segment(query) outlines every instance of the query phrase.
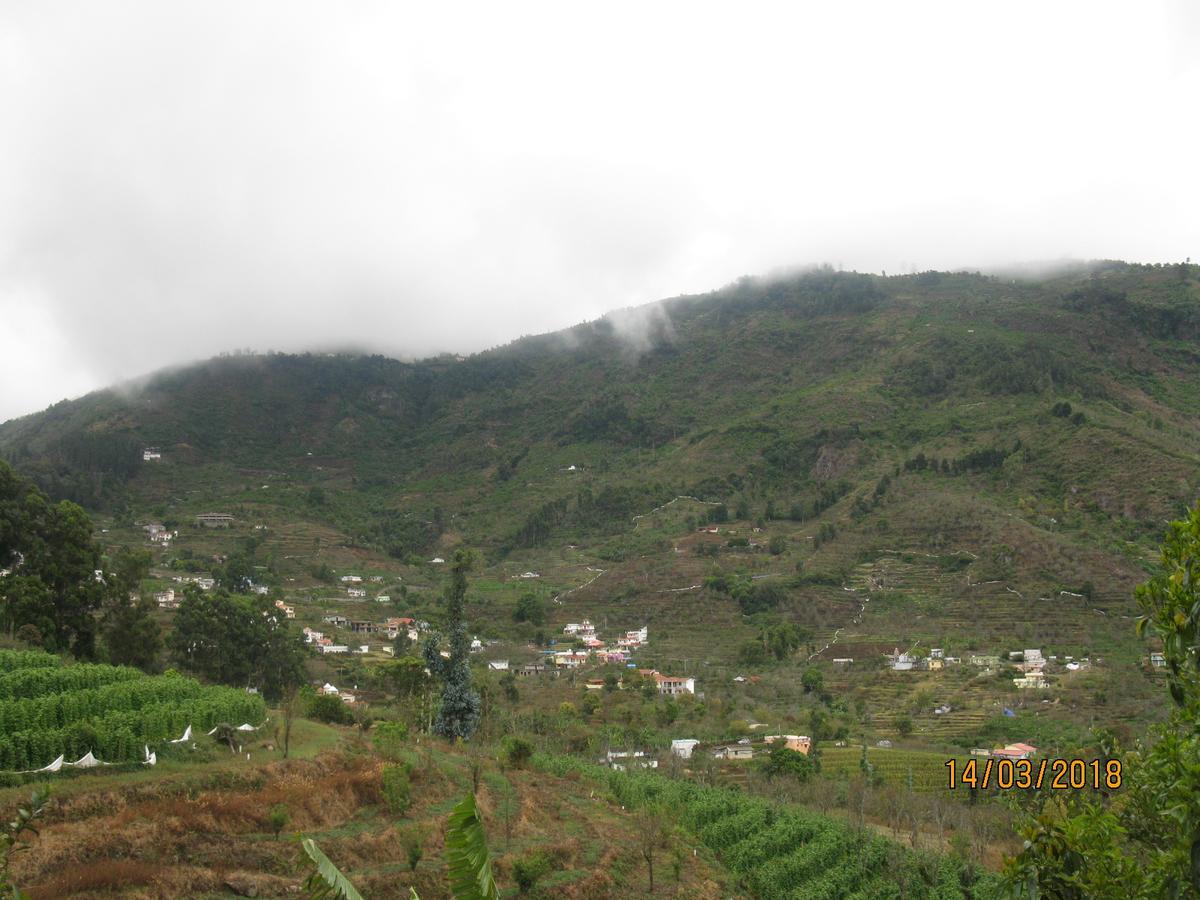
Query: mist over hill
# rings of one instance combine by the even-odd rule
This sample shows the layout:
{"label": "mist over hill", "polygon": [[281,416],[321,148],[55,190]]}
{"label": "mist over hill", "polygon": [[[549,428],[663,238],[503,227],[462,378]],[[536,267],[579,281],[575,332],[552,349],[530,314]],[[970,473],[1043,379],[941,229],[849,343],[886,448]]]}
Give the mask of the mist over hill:
{"label": "mist over hill", "polygon": [[[100,391],[0,426],[0,453],[51,494],[105,510],[160,508],[183,516],[212,505],[270,508],[335,525],[349,540],[402,557],[431,549],[445,533],[498,554],[551,539],[578,540],[623,534],[635,514],[682,493],[729,505],[770,503],[772,515],[813,514],[835,495],[864,527],[886,501],[885,477],[930,468],[938,474],[926,490],[1010,506],[1023,497],[1045,506],[1036,514],[1123,541],[1151,536],[1198,494],[1200,450],[1200,283],[1197,266],[1106,263],[1039,279],[936,272],[888,277],[819,270],[773,279],[748,278],[709,294],[679,297],[461,359],[447,356],[415,362],[349,354],[235,355],[154,375],[135,387]],[[143,447],[160,448],[162,461],[142,462]]]}

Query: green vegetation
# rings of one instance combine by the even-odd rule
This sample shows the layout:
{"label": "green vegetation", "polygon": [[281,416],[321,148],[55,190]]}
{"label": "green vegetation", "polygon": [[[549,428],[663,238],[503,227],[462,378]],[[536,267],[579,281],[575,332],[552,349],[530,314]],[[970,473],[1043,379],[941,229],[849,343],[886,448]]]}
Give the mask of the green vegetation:
{"label": "green vegetation", "polygon": [[457,900],[499,900],[499,889],[493,879],[483,823],[478,815],[474,795],[468,794],[452,809],[447,829],[446,848],[449,880],[451,889]]}
{"label": "green vegetation", "polygon": [[1108,740],[1102,758],[1107,778],[1110,763],[1120,765],[1123,785],[1111,802],[1070,800],[1047,803],[1043,815],[1024,827],[1025,849],[1007,864],[1005,876],[1014,893],[1072,898],[1193,897],[1200,895],[1200,691],[1200,504],[1196,505],[1185,520],[1174,522],[1162,549],[1160,571],[1137,591],[1144,614],[1137,629],[1153,631],[1162,642],[1169,672],[1168,689],[1175,706],[1169,721],[1155,729],[1148,746],[1140,742],[1128,751]]}
{"label": "green vegetation", "polygon": [[[311,832],[366,893],[406,873],[424,893],[445,862],[434,834],[465,789],[505,828],[495,877],[524,891],[635,895],[698,839],[705,857],[689,857],[679,890],[696,896],[775,895],[791,872],[819,894],[883,889],[885,872],[914,895],[982,890],[976,864],[997,870],[1027,805],[1048,819],[1021,863],[1022,883],[1100,892],[1101,877],[1056,848],[1113,853],[1108,878],[1134,860],[1147,896],[1180,875],[1192,803],[1168,791],[1169,773],[1191,766],[1185,713],[1174,711],[1167,690],[1189,697],[1187,657],[1166,648],[1166,672],[1149,662],[1161,645],[1195,643],[1185,597],[1158,590],[1152,627],[1133,634],[1134,586],[1152,572],[1160,527],[1200,492],[1200,360],[1193,349],[1198,268],[1108,264],[1032,282],[946,272],[887,278],[821,271],[666,301],[664,323],[635,351],[603,320],[456,361],[313,355],[228,358],[155,377],[133,398],[106,391],[0,426],[0,452],[39,487],[0,470],[0,636],[0,684],[15,672],[0,723],[44,716],[48,735],[89,722],[191,700],[200,683],[161,672],[161,656],[203,682],[258,689],[282,710],[283,739],[251,749],[254,766],[285,750],[293,715],[372,761],[369,774],[319,773],[352,799],[327,819],[287,793],[292,825]],[[532,753],[599,759],[608,749],[647,753],[688,790],[731,804],[729,834],[780,834],[761,853],[649,801],[593,828],[594,797],[547,798],[527,777]],[[1095,800],[1094,828],[1081,808],[1041,809],[1047,798],[944,791],[946,759],[1020,740],[1047,756],[1120,757],[1158,787]],[[610,648],[627,629],[650,629],[628,665],[592,658],[580,669],[529,675],[525,665],[585,642],[562,627],[589,619]],[[395,827],[387,861],[362,862],[349,848],[355,835]],[[1044,651],[1046,688],[1019,690],[1017,650]],[[761,735],[809,734],[820,748],[812,759],[764,749]],[[638,669],[695,677],[697,695],[664,696]],[[713,760],[711,747],[745,737],[763,764]],[[320,654],[295,633],[304,625],[351,652]],[[266,812],[285,795],[272,793],[241,827],[270,836]],[[1138,820],[1122,797],[1183,817]],[[218,510],[234,516],[230,528],[201,528],[194,516]],[[690,762],[668,755],[671,740],[701,741]],[[953,850],[954,858],[903,852],[877,831],[925,850]],[[911,652],[922,665],[893,672],[884,654]],[[586,772],[620,800],[626,777]],[[44,648],[110,667],[63,666]],[[170,542],[146,541],[150,522],[178,532]],[[356,702],[299,688],[329,682]],[[470,739],[469,749],[446,750],[433,735]],[[459,549],[478,548],[469,586]],[[395,638],[378,634],[388,617],[406,617]],[[162,447],[162,461],[140,464],[139,447]],[[597,849],[626,842],[616,865]],[[843,865],[859,873],[852,887],[837,881]],[[178,611],[151,598],[170,589]],[[1150,866],[1154,840],[1169,848]],[[213,577],[210,591],[186,579]]]}
{"label": "green vegetation", "polygon": [[169,641],[172,654],[181,667],[206,679],[225,684],[257,687],[268,699],[275,700],[302,680],[302,655],[298,639],[272,605],[253,598],[232,596],[221,590],[205,592],[189,584],[179,609]]}
{"label": "green vegetation", "polygon": [[573,758],[538,756],[534,765],[557,776],[575,772],[603,784],[621,803],[631,807],[664,806],[676,812],[680,824],[720,857],[724,865],[740,876],[754,896],[775,898],[844,897],[880,898],[908,896],[989,897],[996,887],[995,879],[948,857],[938,858],[905,850],[882,838],[870,836],[828,818],[755,798],[735,790],[703,787],[648,773],[624,773],[578,762]]}
{"label": "green vegetation", "polygon": [[430,672],[443,680],[443,688],[434,731],[443,737],[469,740],[478,726],[480,714],[480,699],[478,693],[472,689],[469,662],[469,644],[464,617],[464,603],[467,586],[466,575],[474,560],[468,552],[460,550],[456,552],[452,567],[451,583],[447,595],[447,613],[449,625],[449,656],[441,656],[437,639],[430,639],[424,646],[425,663]]}
{"label": "green vegetation", "polygon": [[142,762],[146,744],[155,744],[179,736],[187,726],[206,731],[221,722],[258,723],[266,716],[262,698],[229,688],[207,687],[177,674],[151,677],[131,668],[81,664],[52,668],[45,666],[40,654],[27,654],[33,665],[29,668],[11,668],[17,661],[12,654],[4,661],[11,667],[0,679],[0,769],[9,772],[40,768],[63,754],[72,760],[91,752],[106,763]]}

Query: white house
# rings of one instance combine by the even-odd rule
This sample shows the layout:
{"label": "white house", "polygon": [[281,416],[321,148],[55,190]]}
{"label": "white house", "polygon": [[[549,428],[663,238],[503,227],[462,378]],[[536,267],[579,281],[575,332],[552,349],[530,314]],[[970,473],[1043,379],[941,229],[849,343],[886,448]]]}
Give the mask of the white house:
{"label": "white house", "polygon": [[145,448],[142,453],[142,457],[145,462],[162,459],[161,452],[156,448]]}
{"label": "white house", "polygon": [[584,651],[560,651],[553,654],[554,661],[557,666],[568,668],[577,668],[588,660],[590,654]]}
{"label": "white house", "polygon": [[357,575],[350,574],[348,575],[344,575],[340,577],[340,581],[344,583],[362,583],[362,577]]}
{"label": "white house", "polygon": [[154,598],[160,608],[165,609],[174,609],[178,608],[180,604],[176,598],[174,589],[154,593]]}
{"label": "white house", "polygon": [[1031,670],[1026,672],[1023,677],[1014,677],[1013,682],[1018,689],[1046,689],[1047,685],[1044,673],[1040,670]]}
{"label": "white house", "polygon": [[380,603],[389,603],[391,599],[389,595],[381,594],[376,597],[376,601]]}
{"label": "white house", "polygon": [[358,598],[366,598],[366,593],[365,589],[350,587],[352,588],[347,588],[347,593],[349,597]]}
{"label": "white house", "polygon": [[643,751],[611,751],[606,752],[606,763],[615,770],[622,771],[633,768],[658,768],[658,761]]}
{"label": "white house", "polygon": [[430,564],[444,564],[445,560],[440,557],[435,557],[430,560]]}
{"label": "white house", "polygon": [[581,638],[590,638],[595,637],[595,629],[591,622],[585,619],[580,623],[570,623],[565,626],[563,630],[563,634],[577,636]]}
{"label": "white house", "polygon": [[668,676],[655,672],[653,676],[657,684],[657,688],[659,693],[671,696],[686,693],[695,694],[695,679],[691,677],[678,677]]}
{"label": "white house", "polygon": [[321,652],[325,654],[344,654],[349,652],[349,645],[323,644],[320,648]]}
{"label": "white house", "polygon": [[502,660],[493,660],[489,661],[488,666],[490,670],[505,671],[509,670],[509,662],[506,658]]}
{"label": "white house", "polygon": [[671,752],[678,757],[685,759],[690,759],[694,749],[700,742],[694,739],[674,739],[671,743]]}

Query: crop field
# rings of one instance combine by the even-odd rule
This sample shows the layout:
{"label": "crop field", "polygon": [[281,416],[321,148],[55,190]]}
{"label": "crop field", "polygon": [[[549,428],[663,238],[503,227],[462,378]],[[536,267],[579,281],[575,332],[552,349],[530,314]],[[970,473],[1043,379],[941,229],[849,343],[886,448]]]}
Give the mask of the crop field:
{"label": "crop field", "polygon": [[[867,759],[875,774],[886,784],[907,787],[911,780],[912,790],[925,792],[945,790],[947,785],[947,769],[945,764],[951,755],[933,751],[868,747]],[[861,778],[862,747],[853,746],[843,747],[824,747],[821,751],[822,775],[834,778]],[[961,763],[970,757],[953,756]]]}
{"label": "crop field", "polygon": [[190,725],[196,731],[207,731],[219,723],[258,725],[265,717],[265,706],[260,697],[228,687],[208,687],[176,674],[149,676],[133,668],[90,664],[61,665],[58,657],[38,651],[0,651],[0,771],[12,773],[41,768],[61,755],[72,761],[90,752],[105,763],[130,763],[143,761],[146,748],[177,737]]}
{"label": "crop field", "polygon": [[691,832],[730,870],[740,876],[754,897],[801,898],[935,896],[946,897],[981,896],[990,888],[993,879],[959,860],[911,851],[827,817],[753,797],[735,789],[706,787],[666,778],[656,773],[626,773],[581,763],[568,757],[535,757],[535,766],[560,777],[575,773],[602,783],[624,807],[670,808],[681,826]]}

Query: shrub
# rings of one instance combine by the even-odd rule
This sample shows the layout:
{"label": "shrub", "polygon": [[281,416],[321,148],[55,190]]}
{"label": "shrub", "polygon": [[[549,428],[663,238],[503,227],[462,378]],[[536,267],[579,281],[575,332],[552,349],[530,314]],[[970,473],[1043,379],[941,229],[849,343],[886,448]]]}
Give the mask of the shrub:
{"label": "shrub", "polygon": [[277,838],[289,820],[289,811],[287,805],[282,803],[277,803],[270,808],[268,815],[268,823],[272,832]]}
{"label": "shrub", "polygon": [[408,726],[403,722],[381,721],[374,728],[373,742],[376,749],[385,758],[393,760],[398,758],[403,750],[408,737]]}
{"label": "shrub", "polygon": [[314,693],[305,700],[306,717],[320,722],[349,725],[354,723],[354,716],[348,705],[337,696]]}
{"label": "shrub", "polygon": [[543,852],[536,852],[514,860],[512,871],[513,877],[520,894],[529,893],[535,885],[537,880],[550,869],[550,858]]}
{"label": "shrub", "polygon": [[405,852],[405,856],[411,872],[415,870],[423,856],[423,849],[425,836],[422,830],[416,826],[404,830],[401,834],[401,839]]}
{"label": "shrub", "polygon": [[502,739],[500,745],[500,759],[501,765],[507,768],[523,768],[529,761],[533,753],[533,745],[526,739],[521,737],[509,735]]}
{"label": "shrub", "polygon": [[411,805],[410,767],[406,764],[384,765],[381,775],[381,791],[389,811],[394,815],[401,815],[407,811]]}

